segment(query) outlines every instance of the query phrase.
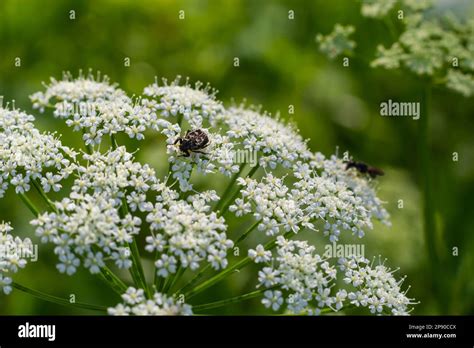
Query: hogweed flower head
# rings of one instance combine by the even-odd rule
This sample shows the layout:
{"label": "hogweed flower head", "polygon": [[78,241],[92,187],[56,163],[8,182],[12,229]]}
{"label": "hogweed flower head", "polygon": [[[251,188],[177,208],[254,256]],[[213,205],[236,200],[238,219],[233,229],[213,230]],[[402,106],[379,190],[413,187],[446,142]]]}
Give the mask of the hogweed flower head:
{"label": "hogweed flower head", "polygon": [[[0,109],[0,195],[12,184],[22,194],[28,192],[32,180],[49,207],[31,221],[37,237],[44,243],[53,244],[59,272],[73,275],[81,265],[94,274],[103,274],[111,263],[117,268],[130,270],[135,285],[122,294],[123,302],[107,310],[111,315],[192,315],[191,307],[181,299],[178,292],[172,296],[173,287],[185,270],[190,273],[211,269],[220,277],[228,272],[230,250],[248,234],[234,242],[235,231],[229,231],[229,217],[233,215],[244,224],[252,220],[260,239],[272,239],[273,247],[268,249],[261,244],[247,247],[248,260],[263,266],[256,277],[263,296],[262,304],[268,308],[300,314],[318,314],[323,310],[340,311],[350,304],[366,306],[374,313],[407,314],[413,301],[406,297],[386,266],[369,267],[364,260],[352,260],[344,269],[319,255],[316,247],[303,240],[289,239],[305,229],[318,234],[318,228],[333,242],[338,241],[342,234],[362,238],[376,219],[389,224],[389,217],[376,193],[375,181],[347,169],[342,159],[312,152],[295,126],[258,108],[242,104],[225,107],[216,97],[216,90],[202,84],[180,83],[179,77],[172,82],[154,83],[144,89],[145,98],[132,98],[107,79],[81,75],[75,79],[67,73],[61,82],[53,79],[46,89],[31,96],[34,107],[43,111],[51,107],[55,116],[77,131],[82,131],[84,143],[90,145],[88,154],[65,147],[53,134],[39,132],[33,125],[34,117],[14,109]],[[159,173],[150,165],[136,160],[134,154],[116,143],[114,135],[121,132],[139,140],[149,131],[165,136],[165,145],[161,155],[170,165],[167,173]],[[180,145],[192,131],[205,135],[206,141],[189,153]],[[9,293],[14,262],[1,262],[0,282],[4,291]],[[152,258],[154,285],[150,287],[140,270],[140,256]],[[239,162],[232,156],[239,152],[256,155],[254,164]],[[216,180],[230,180],[225,194],[218,194]],[[352,281],[342,288],[337,287],[340,275],[361,281],[356,284]],[[196,190],[192,172],[200,173],[200,191]],[[112,148],[103,148],[102,139],[111,135]],[[63,197],[54,201],[46,196],[52,190]],[[74,105],[86,105],[89,109],[74,109]],[[198,288],[215,281],[212,277]],[[148,254],[139,254],[142,246]],[[253,166],[245,175],[248,164]]]}

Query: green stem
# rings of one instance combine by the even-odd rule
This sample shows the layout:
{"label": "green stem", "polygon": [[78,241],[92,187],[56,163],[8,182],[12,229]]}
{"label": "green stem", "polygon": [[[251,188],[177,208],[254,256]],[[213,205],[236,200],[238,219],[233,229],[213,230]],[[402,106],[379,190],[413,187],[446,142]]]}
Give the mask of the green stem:
{"label": "green stem", "polygon": [[244,233],[238,238],[235,244],[238,244],[247,238],[250,233],[261,223],[261,220],[258,220]]}
{"label": "green stem", "polygon": [[29,209],[36,217],[40,215],[39,211],[28,197],[24,193],[20,193],[19,195],[21,199],[24,203]]}
{"label": "green stem", "polygon": [[[155,280],[155,283],[156,291],[161,292],[162,292],[165,285],[166,278],[159,276],[157,276]],[[156,274],[156,269],[155,272]]]}
{"label": "green stem", "polygon": [[180,265],[177,270],[176,274],[174,274],[171,278],[164,291],[166,293],[168,293],[168,291],[172,290],[173,287],[183,274],[185,270],[185,268]]}
{"label": "green stem", "polygon": [[238,172],[235,173],[232,177],[229,183],[224,192],[221,196],[221,198],[217,203],[214,210],[216,211],[220,209],[224,202],[226,198],[230,193],[236,181],[247,164],[243,163],[240,167]]}
{"label": "green stem", "polygon": [[198,281],[199,281],[207,270],[211,267],[210,264],[208,264],[202,268],[194,277],[193,279],[192,279],[186,284],[181,288],[174,293],[176,294],[181,294],[191,287]]}
{"label": "green stem", "polygon": [[[252,260],[247,256],[232,266],[227,268],[223,270],[219,273],[207,280],[197,286],[192,290],[185,294],[185,298],[189,299],[206,289],[210,287],[219,282],[232,273],[241,269],[250,263]],[[264,246],[265,250],[269,250],[273,249],[276,245],[277,237]],[[290,231],[283,235],[286,238],[294,233]]]}
{"label": "green stem", "polygon": [[141,259],[138,248],[135,237],[132,242],[128,244],[131,251],[132,262],[132,266],[130,270],[132,277],[134,280],[135,284],[143,289],[147,295],[148,299],[152,297],[151,292],[147,284],[144,274],[143,268],[140,259]]}
{"label": "green stem", "polygon": [[423,202],[424,234],[427,251],[430,262],[433,267],[437,264],[436,245],[435,238],[436,232],[434,212],[435,208],[432,187],[432,172],[430,154],[429,123],[429,109],[431,101],[431,88],[429,84],[426,84],[422,101],[422,111],[420,119],[419,139],[419,149],[421,168],[421,178],[423,186]]}
{"label": "green stem", "polygon": [[193,311],[199,311],[216,308],[224,306],[229,304],[236,303],[254,298],[259,296],[269,289],[265,288],[266,289],[261,289],[242,295],[222,300],[204,304],[198,305],[194,305],[193,307]]}
{"label": "green stem", "polygon": [[40,185],[36,180],[32,180],[33,185],[38,192],[42,198],[51,209],[55,212],[57,212],[57,210],[53,203],[46,194]]}
{"label": "green stem", "polygon": [[[149,299],[152,295],[150,289],[147,284],[142,265],[140,260],[141,259],[137,243],[135,238],[133,238],[132,242],[128,244],[131,253],[132,265],[130,272],[136,286],[142,288]],[[120,214],[122,218],[126,217],[129,213],[128,205],[124,196],[122,199],[122,204],[120,208]],[[111,141],[113,146],[117,147],[117,143],[114,136],[111,134]]]}
{"label": "green stem", "polygon": [[106,307],[89,304],[80,302],[76,302],[72,303],[69,300],[58,297],[41,292],[37,290],[31,289],[17,283],[13,282],[12,285],[15,288],[31,295],[42,300],[70,307],[74,307],[92,310],[106,312]]}
{"label": "green stem", "polygon": [[[221,215],[224,215],[228,210],[230,206],[235,200],[240,193],[240,192],[239,188],[226,203],[222,209],[221,211]],[[247,177],[251,178],[259,168],[259,165],[257,165],[253,167],[247,175]]]}
{"label": "green stem", "polygon": [[182,121],[183,119],[183,115],[180,113],[178,113],[177,118],[177,123],[181,128]]}
{"label": "green stem", "polygon": [[107,266],[102,266],[104,267],[100,268],[100,273],[97,274],[108,286],[118,294],[121,295],[126,292],[127,288],[128,288],[126,284],[115,275]]}
{"label": "green stem", "polygon": [[397,30],[396,30],[394,25],[390,17],[385,17],[384,19],[384,23],[388,29],[393,40],[397,40]]}
{"label": "green stem", "polygon": [[113,134],[110,135],[111,141],[111,143],[113,150],[116,150],[118,146],[117,143],[116,138],[115,140],[115,135]]}

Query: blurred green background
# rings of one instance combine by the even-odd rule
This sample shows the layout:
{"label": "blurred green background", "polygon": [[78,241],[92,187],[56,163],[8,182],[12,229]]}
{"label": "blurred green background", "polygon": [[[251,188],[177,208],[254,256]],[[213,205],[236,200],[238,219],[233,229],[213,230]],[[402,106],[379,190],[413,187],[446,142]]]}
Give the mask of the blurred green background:
{"label": "blurred green background", "polygon": [[[218,97],[227,104],[233,98],[263,105],[264,109],[295,121],[312,149],[330,155],[339,147],[339,154],[347,150],[356,158],[383,168],[387,174],[379,180],[378,190],[392,216],[393,227],[389,228],[376,224],[363,240],[352,239],[352,243],[366,243],[366,256],[384,255],[391,267],[400,267],[399,275],[407,274],[406,285],[411,285],[409,295],[422,302],[415,309],[414,314],[474,314],[474,213],[472,201],[474,196],[474,101],[442,89],[434,91],[430,130],[437,230],[436,243],[439,262],[435,265],[429,263],[423,239],[419,166],[416,146],[417,124],[410,118],[384,118],[379,116],[379,103],[386,100],[419,101],[421,97],[420,81],[402,72],[369,69],[364,63],[352,60],[349,68],[344,68],[339,60],[329,61],[319,53],[315,40],[316,33],[330,33],[335,23],[351,24],[356,27],[357,54],[371,59],[378,43],[391,43],[389,33],[382,23],[361,17],[358,1],[344,0],[279,1],[249,0],[129,1],[121,0],[70,1],[44,0],[0,0],[0,93],[6,101],[15,100],[18,107],[31,111],[28,95],[42,88],[41,82],[52,76],[60,79],[62,71],[97,70],[108,75],[130,94],[140,94],[145,86],[153,82],[155,76],[173,79],[176,75],[189,76],[192,81],[208,82],[220,91]],[[77,301],[115,305],[119,299],[86,271],[80,270],[74,278],[60,274],[55,270],[56,259],[48,246],[41,245],[39,262],[29,264],[14,279],[27,286],[64,297],[74,292]],[[15,290],[12,295],[0,297],[0,314],[94,314],[88,311],[67,308],[41,301]],[[195,298],[193,303],[204,303],[251,291],[256,284],[255,270],[248,268]],[[16,234],[27,235],[33,231],[29,223],[31,216],[11,190],[0,203],[0,220],[12,221]],[[72,132],[49,114],[37,115],[38,128],[66,134],[62,139],[67,145],[80,147],[80,135]],[[167,165],[154,149],[159,139],[148,136],[137,158],[152,163],[162,174]],[[437,13],[450,10],[467,18],[473,15],[473,2],[452,0],[438,2]],[[262,307],[256,299],[227,307],[220,314],[262,313]],[[452,152],[459,152],[459,162],[452,162]],[[459,247],[459,256],[452,256],[452,247]],[[403,210],[396,207],[399,199],[404,201]],[[294,21],[287,18],[290,10],[294,10]],[[289,105],[294,105],[295,114],[289,115]],[[21,58],[21,66],[15,67],[15,58]],[[240,62],[239,68],[232,64],[237,56]],[[243,228],[231,220],[231,228]],[[185,19],[178,18],[180,10],[184,10]],[[130,67],[123,65],[126,58],[130,59]]]}

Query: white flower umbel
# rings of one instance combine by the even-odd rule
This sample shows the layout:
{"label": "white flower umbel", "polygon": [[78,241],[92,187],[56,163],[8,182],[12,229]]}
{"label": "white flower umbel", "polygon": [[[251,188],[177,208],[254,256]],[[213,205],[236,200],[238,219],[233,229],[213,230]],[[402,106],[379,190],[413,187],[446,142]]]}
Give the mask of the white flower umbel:
{"label": "white flower umbel", "polygon": [[344,283],[351,285],[354,289],[349,291],[347,297],[351,304],[360,307],[367,307],[372,314],[408,315],[411,310],[410,305],[418,304],[405,295],[409,289],[402,291],[401,286],[405,278],[398,280],[393,275],[397,270],[391,270],[382,262],[374,266],[375,259],[371,262],[366,258],[359,256],[353,256],[350,258],[343,258],[339,259],[339,269],[344,272]]}
{"label": "white flower umbel", "polygon": [[114,199],[118,205],[124,200],[130,204],[130,211],[138,210],[143,211],[149,210],[151,204],[146,204],[146,200],[145,193],[149,191],[159,183],[153,168],[147,164],[143,165],[135,161],[132,154],[128,153],[123,145],[114,150],[110,150],[105,153],[95,152],[91,154],[83,154],[83,158],[87,163],[84,165],[78,165],[76,171],[76,178],[72,187],[72,191],[78,193],[103,193],[108,197]]}
{"label": "white flower umbel", "polygon": [[162,116],[169,119],[174,118],[174,122],[179,122],[178,117],[183,118],[187,121],[191,128],[201,128],[204,124],[204,120],[208,120],[208,124],[214,124],[214,120],[217,114],[222,113],[224,109],[221,102],[216,99],[217,90],[213,89],[208,85],[204,86],[201,82],[197,82],[193,88],[186,79],[185,85],[180,85],[181,77],[179,76],[169,84],[165,78],[161,86],[157,81],[144,89],[144,95],[155,98],[158,100],[157,108]]}
{"label": "white flower umbel", "polygon": [[43,213],[30,223],[36,227],[36,234],[44,243],[49,242],[55,244],[54,252],[58,255],[59,261],[57,267],[60,272],[70,275],[75,273],[82,260],[91,273],[97,273],[104,264],[105,257],[114,261],[118,268],[127,268],[131,267],[130,252],[128,245],[133,240],[133,236],[139,233],[140,219],[129,214],[124,217],[120,217],[119,208],[116,201],[105,193],[86,194],[73,192],[69,198],[65,198],[59,202],[55,203],[56,211]]}
{"label": "white flower umbel", "polygon": [[135,315],[139,316],[152,315],[164,315],[168,316],[177,315],[192,315],[192,307],[174,298],[158,292],[154,294],[152,299],[146,299],[143,290],[130,287],[122,296],[123,302],[114,307],[108,308],[109,315],[121,316]]}
{"label": "white flower umbel", "polygon": [[[50,242],[56,245],[54,251],[58,255],[60,262],[57,266],[61,273],[74,274],[82,259],[91,273],[98,273],[100,268],[104,266],[104,259],[107,258],[114,261],[118,268],[127,268],[131,267],[130,252],[128,245],[140,231],[141,219],[132,214],[137,211],[147,211],[152,208],[152,204],[146,202],[146,193],[158,184],[154,170],[150,167],[133,161],[133,156],[126,151],[125,147],[119,147],[104,154],[97,152],[90,154],[83,154],[86,165],[77,164],[75,170],[76,177],[69,197],[55,203],[55,211],[42,214],[36,219],[31,222],[36,228],[36,235],[40,237],[42,242]],[[129,203],[130,213],[124,212],[125,202]]]}
{"label": "white flower umbel", "polygon": [[42,185],[46,193],[50,190],[58,191],[61,187],[60,182],[69,176],[73,167],[71,163],[76,155],[74,151],[62,145],[60,141],[53,134],[40,132],[33,126],[34,117],[19,110],[0,107],[0,198],[4,195],[10,184],[14,186],[16,192],[21,194],[29,191],[35,181]]}
{"label": "white flower umbel", "polygon": [[[40,242],[53,244],[59,272],[72,275],[82,266],[101,277],[113,290],[122,294],[123,302],[108,310],[109,314],[118,315],[192,314],[191,307],[178,298],[168,296],[175,291],[191,298],[253,261],[262,267],[257,276],[259,289],[248,294],[196,306],[200,311],[261,295],[263,305],[271,310],[303,314],[317,314],[340,311],[356,306],[367,307],[373,314],[407,314],[413,302],[405,296],[390,270],[383,265],[371,266],[364,258],[341,261],[340,270],[335,259],[323,259],[306,240],[289,240],[302,230],[316,231],[320,225],[331,241],[338,241],[341,234],[362,237],[376,219],[389,224],[388,215],[376,194],[375,181],[351,168],[335,156],[328,159],[309,150],[307,143],[295,127],[257,108],[234,105],[227,109],[216,98],[216,91],[199,83],[192,87],[186,80],[182,86],[178,80],[145,88],[146,99],[133,99],[106,78],[81,75],[74,79],[67,73],[62,81],[51,80],[45,91],[32,95],[33,106],[43,112],[46,107],[54,109],[54,116],[65,119],[67,125],[83,133],[88,153],[78,153],[66,147],[52,134],[39,132],[33,125],[34,117],[18,110],[0,107],[0,198],[11,184],[36,217],[31,223]],[[114,135],[121,132],[140,140],[150,128],[166,137],[166,153],[169,169],[161,181],[150,165],[138,162],[125,146],[119,146]],[[248,225],[250,217],[256,221],[236,241],[241,244],[256,228],[261,234],[257,238],[273,240],[248,247],[248,255],[228,267],[228,256],[235,243],[228,237],[228,211],[236,215],[235,225]],[[11,275],[26,264],[25,257],[8,256],[0,258],[0,291],[7,293],[14,287],[32,293],[28,288],[12,282]],[[16,247],[30,245],[31,241],[11,237],[9,225],[0,224],[0,247],[12,242]],[[154,280],[147,279],[142,264],[141,246],[148,252],[154,266]],[[135,286],[130,288],[108,267],[109,263],[120,269],[129,269]],[[35,206],[37,200],[28,192],[33,185],[44,202],[41,208]],[[185,271],[194,279],[176,289]],[[222,179],[228,181],[221,197],[216,192]],[[219,271],[199,283],[203,272]],[[33,293],[49,301],[53,297]],[[101,142],[105,135],[110,136],[110,141]],[[48,198],[49,191],[59,198]],[[197,183],[193,172],[200,174]]]}
{"label": "white flower umbel", "polygon": [[[330,291],[336,277],[337,270],[315,252],[315,247],[310,245],[305,241],[292,241],[279,236],[276,241],[277,246],[273,257],[264,257],[268,265],[259,272],[259,287],[278,289],[273,291],[265,291],[262,301],[266,308],[270,307],[276,311],[283,305],[289,312],[297,314],[307,314],[309,310],[330,306],[341,301],[342,295],[330,296]],[[265,251],[259,250],[262,255]]]}
{"label": "white flower umbel", "polygon": [[128,97],[124,91],[118,88],[116,84],[111,84],[106,75],[101,79],[99,74],[96,79],[90,72],[87,76],[81,74],[75,79],[70,73],[64,73],[63,80],[58,81],[52,78],[49,85],[45,85],[47,91],[34,93],[30,98],[33,103],[33,107],[43,112],[47,106],[54,109],[54,116],[66,120],[66,124],[76,131],[83,131],[83,141],[88,145],[100,144],[104,135],[113,135],[120,132],[126,133],[130,138],[143,139],[145,130],[148,129],[161,130],[161,126],[166,127],[167,123],[162,120],[158,120],[156,113],[156,102],[142,98],[134,99]]}
{"label": "white flower umbel", "polygon": [[52,105],[52,103],[64,101],[73,102],[89,101],[93,102],[98,101],[115,101],[126,97],[125,91],[117,88],[118,84],[111,84],[109,78],[105,76],[101,78],[99,73],[96,78],[91,72],[85,76],[81,71],[79,75],[76,79],[68,72],[64,72],[62,81],[51,78],[49,84],[44,84],[46,91],[33,94],[30,98],[33,103],[33,107],[44,111],[44,108]]}
{"label": "white flower umbel", "polygon": [[[331,264],[316,253],[314,246],[310,246],[306,241],[288,240],[279,235],[276,242],[276,248],[272,257],[265,257],[266,266],[261,269],[258,274],[258,287],[273,289],[265,292],[262,303],[276,311],[285,303],[285,309],[291,313],[300,314],[320,314],[322,310],[326,312],[335,312],[353,307],[365,307],[373,314],[408,315],[411,310],[410,306],[417,303],[406,296],[408,289],[402,292],[401,285],[405,278],[397,281],[393,275],[394,271],[389,269],[382,263],[375,265],[363,257],[339,258],[337,266]],[[332,289],[340,277],[347,286],[336,289]],[[260,247],[259,253],[263,256],[266,252]],[[248,254],[256,254],[251,249]]]}
{"label": "white flower umbel", "polygon": [[209,262],[214,269],[226,268],[227,264],[227,250],[233,246],[233,242],[227,238],[225,232],[227,228],[224,218],[218,217],[216,213],[212,212],[208,202],[217,198],[215,192],[208,192],[189,196],[187,200],[178,200],[178,193],[163,186],[161,194],[157,196],[157,201],[146,218],[154,235],[147,237],[147,250],[151,252],[156,250],[162,253],[155,264],[158,276],[165,277],[176,272],[178,266],[196,270],[203,261]]}
{"label": "white flower umbel", "polygon": [[[144,94],[156,99],[159,112],[163,118],[161,122],[170,122],[167,126],[163,125],[162,133],[167,136],[167,151],[169,159],[172,178],[179,181],[180,191],[188,191],[192,189],[190,182],[191,171],[194,166],[198,172],[205,174],[219,172],[230,177],[239,170],[239,165],[234,163],[234,144],[231,139],[218,133],[218,122],[225,110],[221,102],[216,99],[216,91],[207,84],[204,88],[202,83],[197,82],[193,88],[187,81],[184,85],[180,85],[180,76],[169,84],[165,79],[160,87],[158,82],[145,88]],[[202,128],[209,138],[209,146],[202,150],[205,154],[190,153],[191,157],[184,157],[176,142],[179,137],[185,137],[185,132]],[[186,126],[182,123],[184,119]]]}
{"label": "white flower umbel", "polygon": [[[294,174],[297,180],[290,188],[284,184],[284,179],[276,177],[270,173],[264,176],[260,181],[248,178],[239,178],[238,183],[242,186],[241,193],[242,198],[237,199],[235,203],[228,210],[235,212],[237,216],[247,213],[252,213],[260,222],[258,229],[270,236],[292,231],[296,233],[303,228],[314,230],[314,224],[317,220],[325,222],[324,227],[324,234],[329,236],[331,241],[337,241],[342,230],[346,230],[361,237],[365,234],[363,229],[372,228],[371,216],[369,210],[371,206],[367,206],[361,198],[355,195],[354,191],[343,181],[337,181],[334,177],[324,176],[319,176],[315,170],[311,170],[309,165],[298,162],[294,167]],[[249,207],[255,206],[254,211]]]}
{"label": "white flower umbel", "polygon": [[390,217],[383,205],[383,202],[377,197],[374,185],[376,181],[371,179],[368,175],[360,174],[355,168],[346,169],[346,165],[343,160],[338,158],[334,155],[328,159],[324,159],[323,155],[320,154],[315,162],[317,168],[322,168],[322,172],[321,176],[330,178],[331,180],[341,181],[347,185],[348,189],[352,191],[355,197],[359,198],[368,213],[370,218],[376,219],[389,226],[391,225],[390,221]]}
{"label": "white flower umbel", "polygon": [[219,124],[223,124],[228,128],[227,135],[234,143],[241,144],[246,151],[258,153],[260,166],[273,169],[279,164],[286,168],[290,168],[292,163],[300,159],[306,160],[312,158],[312,154],[309,150],[305,141],[294,126],[283,123],[278,117],[272,117],[267,113],[260,114],[258,110],[248,109],[242,105],[230,107],[218,118]]}
{"label": "white flower umbel", "polygon": [[12,281],[11,275],[26,266],[28,257],[32,256],[33,248],[32,241],[28,238],[22,239],[13,236],[9,233],[13,230],[9,223],[2,222],[0,225],[0,289],[4,294],[8,294],[13,290],[11,285]]}

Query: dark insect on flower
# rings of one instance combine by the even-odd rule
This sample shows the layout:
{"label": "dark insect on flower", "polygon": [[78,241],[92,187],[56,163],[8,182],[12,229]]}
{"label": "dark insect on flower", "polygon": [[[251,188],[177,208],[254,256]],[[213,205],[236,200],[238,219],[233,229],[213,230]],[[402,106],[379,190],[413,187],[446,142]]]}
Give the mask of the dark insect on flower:
{"label": "dark insect on flower", "polygon": [[207,152],[199,151],[207,147],[210,143],[208,136],[203,130],[199,129],[194,129],[196,130],[186,131],[184,138],[182,137],[177,138],[174,144],[179,143],[179,148],[182,153],[182,156],[189,157],[191,152],[203,154]]}
{"label": "dark insect on flower", "polygon": [[359,172],[363,174],[368,174],[372,178],[377,178],[375,177],[384,175],[384,171],[378,168],[367,165],[366,163],[353,161],[352,160],[350,161],[344,161],[345,164],[346,162],[346,170],[351,169],[349,168],[354,168]]}

